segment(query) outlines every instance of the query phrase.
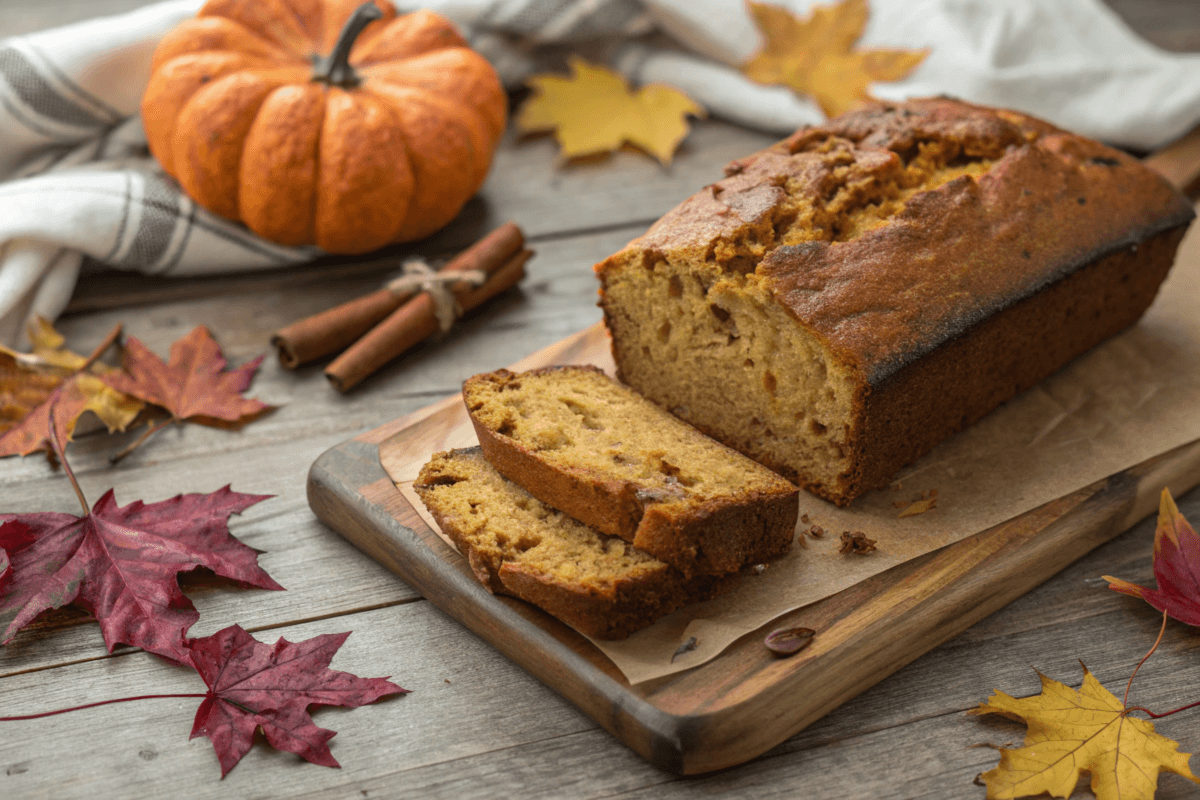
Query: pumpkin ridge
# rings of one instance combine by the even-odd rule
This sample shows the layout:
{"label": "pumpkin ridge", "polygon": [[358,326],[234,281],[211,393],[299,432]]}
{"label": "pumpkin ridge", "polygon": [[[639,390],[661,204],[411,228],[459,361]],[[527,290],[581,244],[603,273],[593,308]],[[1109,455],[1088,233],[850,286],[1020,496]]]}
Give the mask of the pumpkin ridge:
{"label": "pumpkin ridge", "polygon": [[[359,253],[376,249],[392,242],[417,194],[413,169],[413,153],[391,109],[370,93],[328,86],[324,133],[335,132],[335,137],[322,139],[320,159],[333,170],[322,174],[314,223],[314,238],[318,246],[329,252]],[[347,191],[341,186],[356,186],[356,191]],[[354,146],[362,142],[370,143],[366,146]],[[394,193],[402,186],[403,194]]]}
{"label": "pumpkin ridge", "polygon": [[[215,198],[207,196],[207,191],[200,191],[199,187],[212,183],[207,174],[220,171],[220,164],[213,163],[214,159],[204,159],[194,174],[190,169],[191,164],[186,158],[181,161],[177,146],[173,151],[176,170],[175,176],[190,196],[198,202],[221,216],[236,220],[240,219],[238,212],[240,189],[240,180],[233,180],[233,196]],[[226,75],[201,87],[180,108],[179,119],[183,119],[191,112],[202,115],[211,120],[213,113],[202,107],[210,104],[219,105],[218,100],[229,100],[222,95],[233,94],[234,84],[245,80],[248,75],[266,84],[273,83],[254,70],[241,70]],[[263,102],[280,85],[276,81],[274,86],[264,87],[258,98],[253,113],[240,136],[235,135],[222,143],[223,148],[233,148],[238,154],[231,171],[236,176],[240,175],[242,154],[245,137],[261,110]],[[199,137],[193,129],[188,131],[191,135],[185,144],[183,155]],[[244,112],[249,104],[243,102],[234,107]],[[189,187],[195,178],[198,182]]]}
{"label": "pumpkin ridge", "polygon": [[448,20],[427,9],[420,9],[394,19],[391,24],[380,28],[375,35],[361,37],[351,58],[355,66],[370,66],[451,48],[469,48],[469,44]]}
{"label": "pumpkin ridge", "polygon": [[[411,93],[417,101],[437,110],[454,121],[463,130],[465,141],[471,149],[470,161],[474,166],[474,184],[470,194],[474,194],[482,184],[490,167],[490,147],[495,143],[488,125],[481,114],[457,106],[434,92],[423,87],[402,84],[392,81],[380,80],[379,83],[397,87],[400,92]],[[368,84],[364,84],[364,88],[382,99],[390,105],[396,103],[398,98],[389,96],[375,89]],[[485,140],[485,150],[479,151],[473,133],[477,131],[482,133]],[[480,155],[484,156],[482,162],[475,158]],[[479,127],[472,126],[472,119]]]}
{"label": "pumpkin ridge", "polygon": [[388,240],[389,242],[397,240],[416,204],[415,200],[422,188],[419,183],[421,173],[418,169],[413,157],[413,152],[408,140],[408,133],[399,115],[384,98],[380,98],[377,93],[369,91],[363,92],[375,98],[379,106],[384,109],[398,130],[404,134],[399,138],[403,147],[407,169],[412,178],[412,191],[408,206],[404,215],[400,217]]}
{"label": "pumpkin ridge", "polygon": [[[439,100],[446,100],[445,95],[437,90],[426,85],[426,81],[431,74],[443,79],[447,74],[453,74],[457,69],[472,68],[479,62],[487,63],[479,54],[467,47],[453,47],[423,52],[409,57],[363,67],[360,71],[365,82],[376,81],[400,87],[417,89]],[[481,117],[489,131],[490,146],[494,146],[502,137],[507,123],[507,103],[499,103],[490,114],[486,102],[467,103],[475,114]],[[494,88],[480,84],[471,88],[484,95],[493,91],[503,94],[503,90],[496,79]],[[405,69],[406,62],[419,62],[412,68]],[[450,59],[450,64],[439,63]]]}
{"label": "pumpkin ridge", "polygon": [[[410,161],[414,184],[414,200],[410,205],[396,233],[405,240],[420,239],[449,223],[482,182],[479,166],[474,157],[476,150],[470,125],[465,122],[467,112],[434,95],[434,102],[414,101],[425,106],[425,114],[456,129],[471,158],[449,159],[453,163],[462,162],[468,166],[467,175],[446,174],[444,169],[429,170],[427,165],[419,165]],[[401,109],[405,107],[394,98],[364,84],[364,90],[377,98],[395,119],[400,130],[405,131],[405,148],[411,152],[410,141],[416,138]],[[444,218],[416,198],[427,198],[429,194],[439,194],[444,201],[447,188],[454,199],[453,203],[439,202],[434,208],[451,210]],[[402,87],[401,91],[409,91],[408,87]]]}
{"label": "pumpkin ridge", "polygon": [[308,241],[315,244],[317,236],[317,222],[321,197],[320,189],[324,176],[321,156],[325,135],[325,120],[328,114],[329,94],[329,87],[323,84],[318,84],[322,94],[322,106],[321,119],[316,132],[314,151],[314,168],[313,197],[310,212]]}
{"label": "pumpkin ridge", "polygon": [[241,179],[242,161],[245,154],[245,141],[250,132],[254,127],[266,104],[266,99],[283,87],[282,83],[263,94],[252,117],[243,134],[237,144],[237,161],[234,167],[234,173],[237,177],[234,183],[235,188],[234,207],[237,211],[236,219],[241,220],[242,183]]}
{"label": "pumpkin ridge", "polygon": [[[196,95],[214,82],[253,67],[259,58],[235,51],[198,51],[177,56],[166,63],[161,70],[155,72],[144,99],[142,113],[148,144],[164,169],[170,174],[177,177],[174,152],[178,117]],[[174,114],[161,114],[158,110],[159,103],[163,102],[162,95],[166,89],[175,89],[181,82],[178,73],[198,68],[200,73],[213,72],[208,80],[202,79],[185,93],[178,93],[171,98],[177,106]]]}
{"label": "pumpkin ridge", "polygon": [[218,16],[239,23],[252,30],[261,31],[260,37],[265,38],[302,61],[307,61],[310,54],[299,46],[308,39],[306,28],[286,24],[294,21],[289,18],[287,5],[280,0],[255,0],[249,3],[242,0],[208,0],[198,13],[198,16]]}
{"label": "pumpkin ridge", "polygon": [[239,215],[247,227],[265,238],[290,246],[310,244],[313,239],[313,225],[320,175],[319,150],[326,109],[326,87],[311,83],[286,83],[268,94],[243,143],[242,158],[239,168]]}
{"label": "pumpkin ridge", "polygon": [[[163,38],[152,56],[151,71],[156,72],[174,59],[202,53],[217,52],[233,53],[246,57],[279,59],[293,56],[277,43],[266,38],[237,20],[221,16],[209,16],[187,20]],[[249,52],[228,47],[218,47],[206,44],[204,40],[213,38],[215,33],[209,27],[214,24],[220,26],[231,26],[237,35],[245,36],[261,48],[261,52]],[[195,44],[196,39],[200,40],[200,44]]]}

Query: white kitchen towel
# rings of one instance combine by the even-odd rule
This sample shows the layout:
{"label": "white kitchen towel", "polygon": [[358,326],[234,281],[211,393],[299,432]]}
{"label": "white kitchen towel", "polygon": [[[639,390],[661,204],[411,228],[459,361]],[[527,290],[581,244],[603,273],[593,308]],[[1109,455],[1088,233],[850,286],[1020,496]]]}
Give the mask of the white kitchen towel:
{"label": "white kitchen towel", "polygon": [[[109,267],[166,275],[208,274],[296,264],[318,255],[313,248],[280,248],[194,205],[148,156],[137,110],[153,50],[160,37],[199,8],[202,0],[168,0],[125,14],[0,41],[0,344],[18,343],[32,314],[55,318],[67,305],[85,254]],[[1164,53],[1139,39],[1098,0],[874,0],[860,47],[930,48],[930,55],[907,80],[872,87],[885,100],[947,93],[981,103],[1017,108],[1118,145],[1152,150],[1200,124],[1200,56]],[[764,87],[745,80],[735,68],[759,47],[759,37],[742,0],[433,0],[427,5],[459,23],[477,48],[491,59],[508,86],[515,86],[565,46],[609,42],[609,60],[636,84],[664,82],[680,87],[717,116],[779,134],[823,119],[817,106],[782,87]],[[785,0],[794,11],[807,13],[813,0]],[[665,32],[674,46],[659,45]]]}

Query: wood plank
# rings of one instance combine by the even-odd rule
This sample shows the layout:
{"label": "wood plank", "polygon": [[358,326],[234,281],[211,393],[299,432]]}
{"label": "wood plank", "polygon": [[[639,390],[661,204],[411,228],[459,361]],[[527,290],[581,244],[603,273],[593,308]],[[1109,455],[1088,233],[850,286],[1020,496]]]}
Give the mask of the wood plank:
{"label": "wood plank", "polygon": [[[1006,721],[966,718],[960,714],[998,687],[1020,696],[1038,691],[1033,665],[1071,685],[1078,685],[1078,655],[1115,691],[1157,631],[1157,614],[1142,615],[1133,600],[1092,587],[1110,608],[1091,630],[1070,619],[1009,631],[982,647],[967,636],[954,639],[753,763],[710,776],[674,782],[602,732],[486,644],[467,634],[425,603],[278,631],[292,641],[353,626],[355,631],[333,666],[371,675],[394,672],[398,683],[416,691],[409,697],[353,712],[318,711],[317,722],[340,731],[332,746],[345,767],[341,772],[296,764],[294,757],[270,752],[260,744],[226,781],[217,782],[215,760],[206,741],[185,742],[196,700],[156,701],[95,709],[30,732],[0,738],[0,787],[28,796],[82,797],[136,789],[154,797],[172,791],[181,769],[198,778],[212,771],[214,780],[195,782],[193,796],[239,796],[267,783],[280,795],[335,797],[367,796],[479,798],[505,796],[512,782],[524,782],[523,796],[609,797],[619,793],[688,797],[718,793],[750,798],[787,796],[856,797],[972,797],[971,777],[995,763],[996,753],[969,744],[1019,740],[1022,728]],[[149,684],[166,691],[191,691],[195,680],[140,653],[101,664],[80,665],[56,671],[54,681],[34,675],[0,683],[0,707],[32,711],[54,704],[99,699],[87,692],[144,692]],[[1135,687],[1134,699],[1162,708],[1200,680],[1191,630],[1173,623],[1161,652],[1148,662]],[[1068,569],[1059,579],[1081,581],[1133,556],[1149,565],[1149,520]],[[1182,739],[1190,752],[1200,743],[1200,716],[1181,715],[1158,724],[1164,734]],[[1015,606],[1048,607],[1059,601],[1054,581],[1016,602]],[[1189,797],[1194,789],[1165,776],[1158,798]],[[80,755],[73,765],[42,751],[51,743]],[[1180,502],[1185,513],[1200,517],[1200,490]],[[102,745],[91,732],[102,724],[109,731]],[[92,771],[82,765],[103,762],[112,765]],[[1176,674],[1178,683],[1161,683]]]}
{"label": "wood plank", "polygon": [[[94,798],[138,795],[158,798],[177,794],[180,774],[189,776],[188,794],[198,797],[284,796],[343,784],[351,775],[380,774],[587,730],[592,724],[571,706],[548,693],[525,673],[424,602],[288,627],[258,638],[272,643],[278,635],[297,642],[324,633],[355,630],[331,666],[363,676],[391,676],[412,694],[356,710],[326,709],[313,713],[318,724],[339,731],[331,746],[344,771],[303,764],[298,757],[259,744],[224,781],[210,743],[205,739],[187,740],[199,698],[155,700],[106,706],[28,722],[6,723],[0,742],[0,794],[6,797]],[[50,672],[15,675],[0,681],[0,706],[6,714],[34,713],[79,703],[150,693],[203,692],[203,684],[191,670],[173,667],[141,652],[100,661],[61,667]],[[483,738],[476,731],[491,728]]]}
{"label": "wood plank", "polygon": [[[80,479],[86,495],[92,503],[115,482],[117,499],[122,505],[140,498],[152,503],[181,491],[210,492],[228,483],[237,491],[277,495],[231,518],[230,530],[243,542],[263,552],[258,561],[288,591],[278,592],[239,588],[221,580],[185,581],[187,592],[202,615],[191,635],[206,635],[236,621],[249,630],[263,630],[363,609],[407,603],[419,598],[418,594],[314,519],[301,492],[311,455],[335,443],[343,434],[335,434],[267,445],[256,445],[252,459],[237,451],[193,455],[174,467],[170,480],[164,480],[162,462],[121,469],[115,474],[91,469]],[[107,657],[97,625],[81,613],[59,613],[18,634],[10,644],[0,648],[0,676],[43,669],[59,664]],[[57,477],[34,479],[8,495],[5,510],[13,512],[52,510],[78,514],[79,507],[61,472]]]}

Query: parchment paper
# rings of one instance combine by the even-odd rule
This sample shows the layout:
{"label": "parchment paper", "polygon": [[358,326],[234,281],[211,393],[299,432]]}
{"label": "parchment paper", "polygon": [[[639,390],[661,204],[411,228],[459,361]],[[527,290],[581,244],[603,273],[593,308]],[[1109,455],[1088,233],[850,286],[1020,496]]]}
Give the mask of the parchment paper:
{"label": "parchment paper", "polygon": [[[687,607],[620,642],[594,642],[634,684],[703,664],[739,637],[788,611],[836,593],[876,573],[986,529],[1180,445],[1200,438],[1200,225],[1196,223],[1182,244],[1174,267],[1152,307],[1137,325],[1088,353],[962,433],[950,439],[896,477],[900,487],[868,494],[844,510],[802,492],[800,511],[828,532],[822,540],[807,538],[808,548],[797,547],[758,576],[748,576],[720,598]],[[404,450],[403,433],[381,446],[381,461],[399,488],[435,531],[437,527],[410,486],[431,451],[477,444],[464,409],[457,422],[447,422],[444,439],[421,453]],[[838,554],[839,533],[858,530],[877,541],[877,551],[867,555]],[[919,515],[898,519],[897,501],[911,501],[929,489],[937,489],[937,508]],[[612,372],[611,356],[599,351],[591,361]],[[672,657],[689,636],[697,639],[695,650]]]}

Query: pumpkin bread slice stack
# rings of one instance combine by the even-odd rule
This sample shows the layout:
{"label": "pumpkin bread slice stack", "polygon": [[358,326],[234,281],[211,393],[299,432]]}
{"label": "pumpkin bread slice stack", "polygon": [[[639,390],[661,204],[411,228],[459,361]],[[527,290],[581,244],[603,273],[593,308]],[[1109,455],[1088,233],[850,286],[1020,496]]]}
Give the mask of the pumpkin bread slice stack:
{"label": "pumpkin bread slice stack", "polygon": [[464,384],[464,396],[482,447],[436,454],[413,486],[441,526],[467,557],[477,577],[492,590],[531,601],[586,634],[598,638],[621,638],[683,605],[713,596],[739,571],[782,555],[791,546],[797,514],[797,488],[763,467],[714,442],[591,367],[555,367],[517,375],[504,370],[473,377]]}
{"label": "pumpkin bread slice stack", "polygon": [[697,431],[668,412],[590,366],[562,366],[515,374],[505,370],[474,376],[464,383],[464,398],[485,456],[501,473],[548,504],[601,531],[621,538],[687,574],[727,574],[783,555],[792,542],[798,511],[798,488],[774,472]]}
{"label": "pumpkin bread slice stack", "polygon": [[584,634],[599,639],[620,639],[684,605],[714,596],[728,581],[712,576],[688,577],[616,537],[605,535],[546,505],[498,473],[476,447],[434,454],[413,486],[442,529],[468,560],[477,578],[493,593],[509,594],[538,606]]}

